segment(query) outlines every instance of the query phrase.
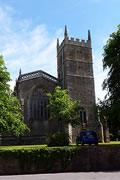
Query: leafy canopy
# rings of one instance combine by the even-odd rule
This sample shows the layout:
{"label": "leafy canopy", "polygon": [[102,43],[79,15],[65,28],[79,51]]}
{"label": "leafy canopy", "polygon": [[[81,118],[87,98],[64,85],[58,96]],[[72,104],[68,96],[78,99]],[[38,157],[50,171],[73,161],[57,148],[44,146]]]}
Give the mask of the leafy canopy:
{"label": "leafy canopy", "polygon": [[27,127],[22,121],[21,107],[19,103],[17,98],[14,95],[13,97],[12,91],[11,91],[9,86],[8,83],[10,80],[10,75],[8,71],[7,73],[7,68],[6,68],[4,63],[3,58],[4,57],[0,56],[0,134],[6,133],[11,134],[18,136],[21,134],[23,134],[26,129],[28,129]]}
{"label": "leafy canopy", "polygon": [[120,24],[118,27],[118,31],[111,34],[109,39],[104,47],[104,52],[103,57],[104,55],[103,64],[103,68],[106,69],[108,68],[109,70],[107,78],[104,81],[103,85],[103,89],[107,89],[109,98],[110,98],[111,102],[119,102],[120,100]]}
{"label": "leafy canopy", "polygon": [[103,58],[104,56],[103,62],[103,66],[104,70],[107,69],[108,69],[108,74],[106,79],[104,80],[103,85],[103,89],[105,89],[107,90],[107,94],[103,102],[100,102],[101,111],[102,115],[103,116],[107,118],[110,129],[110,132],[114,134],[114,136],[117,136],[117,134],[120,129],[120,26],[119,24],[117,32],[114,32],[111,34],[109,39],[104,47],[104,51]]}
{"label": "leafy canopy", "polygon": [[48,103],[48,108],[50,111],[50,118],[48,119],[52,120],[56,120],[57,119],[62,121],[66,124],[70,124],[69,123],[74,127],[75,125],[79,125],[80,123],[80,119],[79,115],[80,111],[82,108],[80,102],[81,101],[72,101],[69,95],[68,96],[68,91],[66,90],[62,90],[61,87],[58,86],[55,88],[55,92],[53,94],[49,93],[48,95],[50,98],[49,105]]}

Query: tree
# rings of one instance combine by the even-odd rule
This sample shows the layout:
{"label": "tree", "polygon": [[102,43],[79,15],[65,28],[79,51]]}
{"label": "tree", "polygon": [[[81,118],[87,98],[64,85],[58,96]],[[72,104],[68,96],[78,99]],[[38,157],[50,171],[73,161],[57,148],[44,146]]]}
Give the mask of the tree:
{"label": "tree", "polygon": [[80,115],[80,110],[84,108],[81,107],[80,101],[72,101],[69,95],[67,90],[62,90],[61,87],[57,86],[55,89],[55,90],[54,94],[49,93],[48,95],[50,98],[50,100],[48,106],[47,106],[50,111],[50,120],[54,120],[58,119],[61,123],[61,131],[63,131],[64,122],[66,124],[70,124],[74,127],[80,124],[80,120],[79,113]]}
{"label": "tree", "polygon": [[104,114],[107,115],[108,123],[110,128],[110,132],[114,134],[114,136],[117,136],[117,134],[120,129],[120,26],[119,24],[117,32],[115,32],[111,34],[109,39],[104,47],[104,51],[103,58],[104,56],[103,63],[103,70],[108,69],[108,74],[106,79],[104,80],[103,85],[103,89],[105,89],[107,90],[107,94],[105,97],[103,104]]}
{"label": "tree", "polygon": [[10,80],[10,75],[6,68],[4,63],[3,58],[4,57],[0,56],[0,134],[6,133],[11,134],[18,136],[21,134],[23,134],[28,128],[22,121],[21,107],[17,98],[14,96],[13,95],[12,91],[11,91],[9,86],[8,83]]}

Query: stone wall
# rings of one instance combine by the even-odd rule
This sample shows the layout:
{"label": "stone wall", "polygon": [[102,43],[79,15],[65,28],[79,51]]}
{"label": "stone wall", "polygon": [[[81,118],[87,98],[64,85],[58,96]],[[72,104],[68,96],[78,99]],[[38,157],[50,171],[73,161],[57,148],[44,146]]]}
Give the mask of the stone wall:
{"label": "stone wall", "polygon": [[[120,145],[105,145],[101,146],[97,145],[99,146],[86,146],[80,147],[80,148],[77,153],[70,162],[68,159],[69,164],[68,162],[67,166],[63,167],[60,160],[56,159],[52,162],[49,168],[48,167],[40,168],[40,164],[44,162],[39,162],[39,166],[36,165],[36,163],[34,163],[30,166],[27,166],[28,162],[24,161],[24,168],[22,168],[22,164],[19,163],[20,159],[19,155],[15,156],[11,155],[8,159],[5,154],[0,156],[0,175],[17,174],[24,174],[29,173],[27,174],[36,173],[47,173],[66,172],[73,172],[102,171],[113,171],[120,170]],[[63,152],[66,153],[66,152],[67,151]],[[66,156],[66,154],[63,155]],[[32,156],[28,157],[31,158],[31,157]]]}
{"label": "stone wall", "polygon": [[3,146],[7,146],[22,145],[35,145],[46,144],[46,137],[45,135],[41,136],[37,136],[29,135],[17,137],[13,136],[7,136],[3,135],[5,136],[1,136],[0,141],[0,145]]}
{"label": "stone wall", "polygon": [[87,41],[71,38],[70,40],[68,36],[66,36],[60,46],[57,46],[57,55],[58,73],[58,77],[61,81],[60,82],[63,89],[67,89],[69,94],[73,101],[74,100],[80,100],[86,114],[86,122],[84,121],[84,117],[83,119],[80,126],[71,129],[71,138],[73,143],[75,143],[75,138],[85,125],[87,130],[93,130],[97,132],[99,124],[98,125],[98,120],[94,112],[93,107],[95,103],[95,96],[94,81],[93,68],[92,53],[91,42],[90,33],[89,31],[89,36]]}
{"label": "stone wall", "polygon": [[[31,130],[29,134],[29,132],[27,133],[26,131],[26,135],[35,136],[41,136],[56,132],[59,128],[59,124],[57,120],[52,121],[48,121],[48,113],[47,113],[47,117],[46,119],[36,120],[35,119],[31,120],[30,117],[31,112],[30,105],[30,101],[32,94],[33,93],[35,89],[40,88],[45,90],[46,92],[46,94],[48,93],[53,93],[56,86],[59,85],[58,79],[40,70],[41,71],[37,71],[25,74],[20,75],[17,82],[16,87],[16,91],[18,99],[19,99],[22,106],[22,112],[24,117],[24,121],[30,129]],[[46,95],[46,97],[48,96]],[[47,111],[47,107],[46,110]],[[38,97],[39,99],[39,96]]]}

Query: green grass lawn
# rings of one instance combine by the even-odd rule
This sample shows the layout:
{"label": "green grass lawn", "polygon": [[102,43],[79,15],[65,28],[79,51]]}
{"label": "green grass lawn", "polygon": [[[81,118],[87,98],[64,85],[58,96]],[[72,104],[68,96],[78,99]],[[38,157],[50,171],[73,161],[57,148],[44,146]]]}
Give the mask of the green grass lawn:
{"label": "green grass lawn", "polygon": [[99,145],[118,145],[119,144],[120,146],[120,141],[110,141],[110,143],[99,143]]}
{"label": "green grass lawn", "polygon": [[17,146],[0,146],[0,150],[12,150],[25,149],[38,149],[47,147],[47,145],[21,145]]}
{"label": "green grass lawn", "polygon": [[[24,146],[20,145],[22,146],[0,146],[0,150],[11,150],[26,149],[34,149],[49,148],[59,148],[57,147],[47,147],[47,145],[22,145]],[[112,141],[109,143],[99,143],[100,147],[102,145],[120,145],[120,141]],[[65,147],[68,148],[75,148],[78,147],[76,148],[81,147],[81,145],[77,146],[75,145],[77,144],[70,144],[72,145]],[[63,147],[58,147],[61,148],[65,148]]]}
{"label": "green grass lawn", "polygon": [[24,150],[29,149],[31,149],[29,150],[34,149],[48,149],[63,148],[68,148],[66,149],[75,148],[77,147],[78,149],[80,146],[79,147],[74,144],[68,146],[54,147],[49,147],[46,145],[26,145],[12,146],[0,146],[0,150],[3,150],[1,151],[6,150],[17,150],[24,149],[22,150],[26,149]]}

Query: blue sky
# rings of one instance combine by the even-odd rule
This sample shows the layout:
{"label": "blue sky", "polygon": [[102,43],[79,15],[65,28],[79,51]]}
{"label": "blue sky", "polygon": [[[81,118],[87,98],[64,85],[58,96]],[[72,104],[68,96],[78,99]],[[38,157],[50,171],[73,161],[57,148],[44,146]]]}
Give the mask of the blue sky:
{"label": "blue sky", "polygon": [[103,72],[102,67],[102,59],[103,47],[112,32],[117,30],[117,25],[120,24],[120,0],[0,0],[0,52],[4,57],[5,62],[12,79],[11,83],[10,83],[13,88],[15,79],[18,77],[18,73],[20,68],[22,69],[22,73],[25,73],[41,69],[55,76],[57,75],[56,68],[56,40],[57,36],[61,40],[63,39],[64,31],[64,26],[67,25],[68,29],[68,33],[69,37],[79,38],[87,40],[88,29],[90,29],[92,38],[93,57],[95,81],[96,99],[98,98],[102,99],[105,93],[102,89],[101,85],[103,81],[107,74],[107,72]]}

